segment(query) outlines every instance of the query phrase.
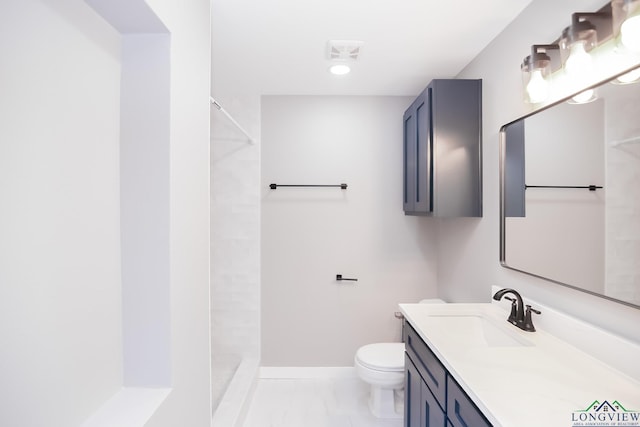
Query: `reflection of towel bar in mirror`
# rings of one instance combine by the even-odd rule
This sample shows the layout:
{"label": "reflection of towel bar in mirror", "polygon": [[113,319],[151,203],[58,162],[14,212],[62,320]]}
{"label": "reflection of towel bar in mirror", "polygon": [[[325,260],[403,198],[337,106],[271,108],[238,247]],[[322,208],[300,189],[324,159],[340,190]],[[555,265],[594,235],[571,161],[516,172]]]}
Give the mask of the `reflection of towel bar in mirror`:
{"label": "reflection of towel bar in mirror", "polygon": [[631,137],[631,138],[624,139],[622,140],[612,141],[608,144],[612,147],[617,147],[621,145],[623,145],[635,143],[640,143],[640,136]]}
{"label": "reflection of towel bar in mirror", "polygon": [[346,190],[348,185],[344,183],[335,185],[317,185],[309,184],[293,185],[289,185],[277,184],[273,183],[269,185],[270,189],[276,189],[279,187],[332,187],[338,187],[344,190]]}
{"label": "reflection of towel bar in mirror", "polygon": [[525,185],[525,189],[534,188],[543,188],[564,189],[587,189],[590,191],[595,191],[598,189],[603,189],[603,186],[590,185],[586,186],[559,186],[539,185]]}

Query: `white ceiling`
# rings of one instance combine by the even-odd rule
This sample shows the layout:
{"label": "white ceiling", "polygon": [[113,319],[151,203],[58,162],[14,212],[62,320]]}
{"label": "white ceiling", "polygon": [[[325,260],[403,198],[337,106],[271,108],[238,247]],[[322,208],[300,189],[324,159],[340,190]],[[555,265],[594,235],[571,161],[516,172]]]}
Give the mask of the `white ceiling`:
{"label": "white ceiling", "polygon": [[[218,89],[228,93],[339,95],[416,95],[431,79],[454,77],[529,4],[531,0],[246,0],[212,0],[212,33],[213,95]],[[352,64],[352,73],[341,77],[333,76],[327,71],[331,61],[326,57],[327,43],[330,39],[349,40],[362,40],[364,44],[359,59]]]}

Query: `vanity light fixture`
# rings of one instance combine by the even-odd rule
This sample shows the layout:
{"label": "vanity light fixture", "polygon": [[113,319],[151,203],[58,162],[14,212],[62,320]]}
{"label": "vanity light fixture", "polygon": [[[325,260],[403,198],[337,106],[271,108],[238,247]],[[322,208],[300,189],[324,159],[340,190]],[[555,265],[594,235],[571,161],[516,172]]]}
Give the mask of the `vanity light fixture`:
{"label": "vanity light fixture", "polygon": [[558,53],[559,47],[556,43],[551,45],[533,45],[531,48],[531,54],[525,58],[521,66],[523,85],[525,89],[525,100],[529,103],[539,103],[545,101],[548,97],[550,93],[550,86],[551,84],[549,80],[551,73],[559,68],[559,60]]}
{"label": "vanity light fixture", "polygon": [[612,32],[612,23],[611,6],[607,5],[603,10],[593,13],[574,13],[571,17],[571,25],[564,29],[560,38],[560,52],[565,72],[569,78],[577,78],[581,81],[590,81],[593,65],[593,59],[590,53],[598,44],[611,36]]}
{"label": "vanity light fixture", "polygon": [[620,84],[626,84],[635,83],[639,81],[640,79],[640,68],[637,68],[619,76],[611,83]]}
{"label": "vanity light fixture", "polygon": [[583,104],[591,102],[597,99],[595,89],[589,89],[575,95],[567,102],[571,104]]}
{"label": "vanity light fixture", "polygon": [[[596,13],[572,13],[572,24],[564,29],[559,42],[564,71],[570,83],[578,87],[583,87],[589,84],[593,78],[594,61],[590,53],[598,44],[600,40],[608,39],[612,33],[612,16],[611,7],[609,4]],[[589,89],[575,95],[569,102],[579,104],[593,102],[597,97],[594,89]]]}
{"label": "vanity light fixture", "polygon": [[613,23],[616,40],[619,47],[636,53],[640,52],[640,0],[612,0],[611,4],[614,22]]}
{"label": "vanity light fixture", "polygon": [[[615,7],[620,18],[619,29],[627,21],[633,23],[634,18],[638,17],[637,42],[640,50],[640,0],[613,0],[595,12],[576,12],[571,15],[571,24],[563,30],[560,37],[549,44],[532,46],[530,55],[526,57],[521,67],[524,99],[527,103],[537,104],[547,101],[551,92],[551,81],[562,91],[571,91],[576,92],[592,84],[596,73],[591,51],[614,36],[614,21],[613,16]],[[594,90],[584,90],[573,98],[572,102],[577,103],[589,102],[597,98]],[[633,34],[631,30],[626,34]]]}

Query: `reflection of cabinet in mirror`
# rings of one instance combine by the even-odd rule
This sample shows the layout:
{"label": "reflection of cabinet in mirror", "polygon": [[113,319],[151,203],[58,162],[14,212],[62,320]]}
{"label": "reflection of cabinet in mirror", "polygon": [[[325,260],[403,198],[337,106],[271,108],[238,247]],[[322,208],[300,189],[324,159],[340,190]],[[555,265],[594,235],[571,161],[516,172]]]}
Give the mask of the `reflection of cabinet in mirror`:
{"label": "reflection of cabinet in mirror", "polygon": [[403,208],[406,214],[445,217],[482,217],[481,172],[481,80],[436,79],[432,81],[428,86],[415,100],[404,114],[404,159]]}
{"label": "reflection of cabinet in mirror", "polygon": [[501,133],[501,262],[505,266],[595,294],[640,307],[640,144],[628,143],[640,137],[640,84],[620,85],[606,83],[598,87],[598,100],[587,104],[571,104],[562,102],[504,126]]}
{"label": "reflection of cabinet in mirror", "polygon": [[[590,185],[602,186],[604,180],[603,107],[602,99],[592,103],[579,105],[563,103],[552,109],[530,117],[516,126],[521,130],[520,138],[511,140],[507,149],[507,159],[515,169],[515,156],[508,157],[513,147],[520,153],[520,164],[524,163],[524,173],[516,175],[524,181],[524,185],[510,191],[512,199],[508,198],[511,214],[515,213],[513,199],[522,207],[517,216],[508,214],[506,244],[508,250],[506,261],[510,265],[567,283],[580,283],[584,288],[603,294],[604,274],[604,194],[602,190],[590,191],[586,188]],[[509,129],[509,137],[515,136],[513,130]],[[583,126],[584,121],[591,126]],[[563,258],[562,264],[556,261]]]}

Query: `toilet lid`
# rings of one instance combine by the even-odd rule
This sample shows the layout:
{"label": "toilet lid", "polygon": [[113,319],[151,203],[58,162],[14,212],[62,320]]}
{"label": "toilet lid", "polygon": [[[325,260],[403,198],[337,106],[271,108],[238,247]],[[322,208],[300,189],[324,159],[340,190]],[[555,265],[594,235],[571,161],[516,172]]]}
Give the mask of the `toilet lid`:
{"label": "toilet lid", "polygon": [[356,356],[359,363],[368,368],[383,371],[400,371],[404,370],[404,343],[377,343],[363,346],[357,351]]}

